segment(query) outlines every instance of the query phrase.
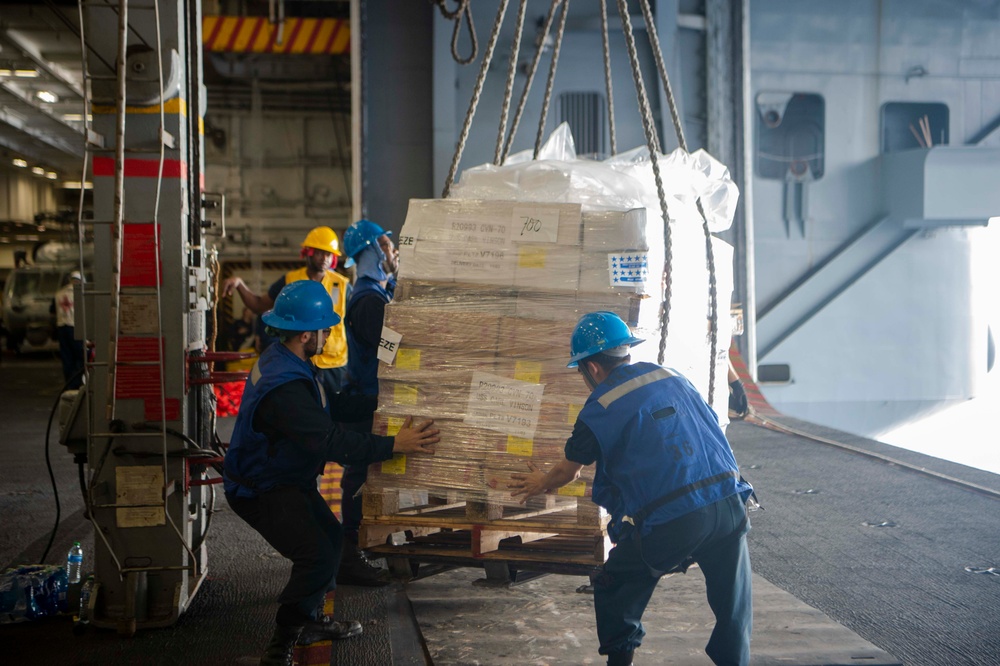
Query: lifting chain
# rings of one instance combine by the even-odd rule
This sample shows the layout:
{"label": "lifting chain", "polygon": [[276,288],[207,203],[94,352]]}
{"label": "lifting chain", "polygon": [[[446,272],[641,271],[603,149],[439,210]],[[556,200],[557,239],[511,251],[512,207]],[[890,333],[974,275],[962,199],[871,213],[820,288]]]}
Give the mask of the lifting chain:
{"label": "lifting chain", "polygon": [[607,93],[607,106],[609,130],[610,148],[610,154],[614,156],[617,152],[616,139],[616,131],[614,111],[614,102],[610,58],[610,51],[607,10],[605,0],[598,0],[600,8],[602,31],[602,41],[604,61],[604,70]]}
{"label": "lifting chain", "polygon": [[513,140],[518,128],[534,78],[554,17],[556,9],[563,0],[552,0],[541,34],[538,39],[535,54],[526,75],[526,80],[504,147],[500,162],[504,163],[510,151]]}
{"label": "lifting chain", "polygon": [[640,113],[642,120],[662,214],[665,257],[661,283],[663,298],[660,313],[660,324],[661,332],[657,359],[659,364],[663,364],[668,330],[672,287],[671,282],[672,250],[671,232],[665,194],[659,169],[656,130],[653,123],[652,114],[642,77],[631,22],[628,11],[627,0],[617,0],[634,80]]}
{"label": "lifting chain", "polygon": [[513,88],[516,72],[521,39],[523,28],[527,0],[520,0],[515,29],[510,55],[508,69],[508,74],[505,87],[494,158],[494,164],[498,166],[502,165],[504,156],[504,140]]}
{"label": "lifting chain", "polygon": [[[451,51],[453,59],[460,65],[470,64],[478,56],[478,42],[471,13],[470,0],[457,0],[457,4],[454,10],[449,10],[447,6],[447,0],[432,0],[440,11],[443,17],[454,22],[451,44]],[[463,17],[468,28],[471,44],[471,52],[469,56],[464,58],[458,54],[458,43]]]}
{"label": "lifting chain", "polygon": [[477,78],[472,97],[467,112],[442,194],[442,198],[448,198],[468,136],[482,90],[483,84],[490,65],[507,6],[509,0],[500,0],[496,18]]}
{"label": "lifting chain", "polygon": [[[527,73],[526,82],[508,134],[506,128],[524,19],[526,0],[521,0],[510,58],[494,158],[495,165],[502,165],[509,154],[557,7],[561,3],[563,7],[555,39],[532,158],[538,159],[547,118],[558,60],[569,8],[569,0],[552,0],[535,54]],[[663,365],[670,318],[670,305],[672,293],[672,239],[665,193],[659,167],[660,142],[642,77],[636,45],[626,0],[617,0],[645,136],[663,219],[664,263],[661,281],[663,297],[660,314],[660,336],[657,361]],[[449,196],[465,146],[506,11],[508,0],[501,0],[443,191],[442,199]],[[714,400],[716,358],[718,347],[718,295],[712,238],[702,203],[699,197],[695,205],[702,219],[709,279],[710,352],[708,402]],[[432,0],[445,18],[456,22],[452,40],[452,55],[459,64],[467,64],[475,58],[477,46],[468,0],[458,0],[454,10],[447,9],[446,0]],[[687,146],[679,113],[664,62],[649,0],[640,0],[648,36],[667,101],[679,146],[687,153]],[[602,38],[611,154],[617,153],[606,0],[599,0],[601,12]],[[457,55],[457,42],[460,22],[464,16],[468,24],[473,44],[473,55],[465,61]]]}
{"label": "lifting chain", "polygon": [[[710,355],[708,400],[710,404],[714,397],[717,354],[718,350],[718,304],[717,281],[712,238],[700,196],[696,201],[696,206],[701,218],[706,248],[706,258],[709,276]],[[688,151],[682,124],[665,65],[650,5],[649,0],[640,0],[648,35],[670,112],[679,147],[686,152]]]}
{"label": "lifting chain", "polygon": [[558,30],[556,35],[542,107],[539,124],[534,147],[533,159],[537,160],[539,155],[549,107],[553,86],[556,71],[569,8],[569,0],[563,0],[563,6]]}

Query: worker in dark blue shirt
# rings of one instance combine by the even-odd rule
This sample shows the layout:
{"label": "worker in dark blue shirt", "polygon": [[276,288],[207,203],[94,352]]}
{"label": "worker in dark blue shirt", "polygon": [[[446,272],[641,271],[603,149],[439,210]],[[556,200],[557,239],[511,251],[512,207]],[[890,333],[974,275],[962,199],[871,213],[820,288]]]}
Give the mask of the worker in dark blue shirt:
{"label": "worker in dark blue shirt", "polygon": [[[348,344],[348,392],[377,399],[379,391],[377,354],[382,332],[385,306],[391,301],[394,284],[394,274],[398,267],[398,252],[390,238],[391,233],[372,221],[362,219],[352,223],[344,233],[344,252],[347,257],[346,266],[355,266],[356,278],[345,312],[345,326]],[[342,495],[342,515],[347,545],[344,550],[344,557],[338,580],[339,584],[352,585],[379,586],[389,583],[380,570],[369,562],[358,545],[358,534],[362,518],[362,500],[360,491],[367,479],[368,464],[352,464],[345,466],[341,481]],[[371,432],[372,423],[368,421],[356,425],[365,432]]]}
{"label": "worker in dark blue shirt", "polygon": [[554,490],[576,479],[585,465],[596,464],[592,498],[612,515],[607,531],[615,545],[594,584],[595,606],[600,654],[608,656],[608,666],[628,666],[645,633],[640,619],[661,576],[698,562],[705,576],[708,600],[717,622],[705,651],[715,664],[746,665],[749,661],[752,618],[750,561],[746,541],[748,525],[745,503],[753,489],[741,478],[734,456],[711,408],[688,380],[671,369],[648,363],[630,364],[629,348],[641,342],[618,316],[607,311],[584,314],[572,335],[570,367],[576,367],[592,391],[565,446],[565,457],[545,473],[529,463],[530,473],[512,475],[513,496],[526,498]]}
{"label": "worker in dark blue shirt", "polygon": [[390,459],[394,453],[432,454],[439,438],[431,420],[414,425],[409,418],[394,438],[343,430],[335,422],[368,420],[376,406],[374,398],[326,393],[309,358],[321,352],[330,328],[340,321],[328,292],[320,282],[302,279],[286,286],[275,299],[274,309],[262,315],[271,333],[280,338],[263,353],[247,379],[232,439],[224,460],[225,496],[232,510],[263,536],[271,546],[293,563],[291,575],[279,598],[276,627],[261,663],[292,665],[294,644],[352,637],[363,632],[360,623],[334,621],[322,613],[326,593],[335,588],[343,541],[343,528],[317,489],[317,479],[326,462],[365,464]]}

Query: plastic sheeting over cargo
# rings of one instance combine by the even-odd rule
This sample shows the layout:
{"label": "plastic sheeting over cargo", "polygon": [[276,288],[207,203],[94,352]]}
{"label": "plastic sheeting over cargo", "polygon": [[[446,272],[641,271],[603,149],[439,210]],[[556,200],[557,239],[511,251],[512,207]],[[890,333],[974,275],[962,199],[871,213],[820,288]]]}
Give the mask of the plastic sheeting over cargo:
{"label": "plastic sheeting over cargo", "polygon": [[[371,468],[368,490],[396,488],[423,489],[459,498],[511,504],[508,486],[511,472],[527,471],[529,461],[542,467],[560,460],[577,415],[591,392],[575,369],[567,369],[570,335],[581,314],[601,309],[617,313],[647,342],[633,349],[633,360],[657,359],[665,250],[661,217],[649,215],[652,204],[644,174],[650,165],[636,153],[603,163],[571,159],[545,159],[501,167],[485,166],[466,171],[449,200],[412,200],[399,238],[400,280],[395,299],[386,309],[384,335],[399,342],[380,364],[380,398],[374,431],[393,435],[409,415],[434,418],[443,438],[435,456],[400,456]],[[678,151],[663,159],[673,240],[669,266],[673,288],[665,364],[683,373],[707,395],[709,366],[709,295],[704,233],[694,201],[701,195],[714,228],[728,228],[737,194],[723,167],[704,154],[693,156]],[[727,357],[731,336],[732,248],[713,238],[720,313],[715,403],[719,414],[726,416]],[[570,497],[590,496],[591,470],[559,492]]]}

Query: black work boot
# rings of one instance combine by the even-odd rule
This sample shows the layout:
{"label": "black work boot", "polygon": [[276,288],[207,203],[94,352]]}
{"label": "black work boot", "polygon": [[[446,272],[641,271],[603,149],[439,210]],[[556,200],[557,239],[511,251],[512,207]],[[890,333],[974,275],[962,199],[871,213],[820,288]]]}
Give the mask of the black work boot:
{"label": "black work boot", "polygon": [[335,621],[328,617],[325,617],[321,620],[312,621],[307,623],[298,637],[298,645],[306,645],[327,640],[339,640],[357,636],[363,633],[363,629],[360,623],[356,621]]}
{"label": "black work boot", "polygon": [[296,642],[303,628],[299,626],[290,627],[278,625],[260,661],[260,666],[293,666],[293,653]]}
{"label": "black work boot", "polygon": [[384,571],[370,562],[359,549],[348,541],[345,541],[341,561],[336,580],[338,585],[346,585],[376,587],[384,586],[390,583]]}
{"label": "black work boot", "polygon": [[634,652],[630,650],[626,652],[620,652],[610,653],[607,655],[608,659],[607,664],[609,666],[632,666]]}

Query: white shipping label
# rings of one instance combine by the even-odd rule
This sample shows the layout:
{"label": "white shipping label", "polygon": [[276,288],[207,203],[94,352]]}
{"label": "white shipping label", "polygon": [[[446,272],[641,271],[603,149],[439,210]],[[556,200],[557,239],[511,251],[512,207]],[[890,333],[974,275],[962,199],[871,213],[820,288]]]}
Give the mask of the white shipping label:
{"label": "white shipping label", "polygon": [[419,230],[416,243],[423,241],[430,241],[448,243],[456,247],[470,245],[478,248],[497,247],[504,247],[508,245],[509,225],[503,222],[485,221],[464,215],[448,215],[436,225],[427,225]]}
{"label": "white shipping label", "polygon": [[390,365],[393,363],[403,334],[398,333],[387,327],[383,326],[381,334],[381,338],[377,354],[378,359]]}
{"label": "white shipping label", "polygon": [[116,505],[127,507],[116,509],[116,525],[120,528],[147,527],[166,524],[163,503],[164,484],[163,469],[161,465],[151,465],[147,466],[120,466],[115,469]]}
{"label": "white shipping label", "polygon": [[474,372],[466,416],[464,422],[468,425],[480,427],[523,438],[533,438],[537,427],[544,385],[517,380],[482,372]]}
{"label": "white shipping label", "polygon": [[609,279],[611,287],[622,286],[634,286],[646,283],[649,275],[648,253],[640,251],[609,253],[608,257],[609,271]]}
{"label": "white shipping label", "polygon": [[512,214],[512,241],[519,242],[556,243],[558,237],[560,213],[558,209],[554,208],[543,209],[537,208],[515,207]]}

